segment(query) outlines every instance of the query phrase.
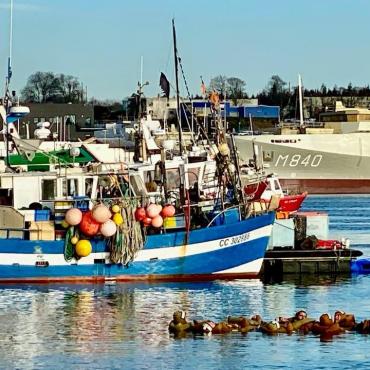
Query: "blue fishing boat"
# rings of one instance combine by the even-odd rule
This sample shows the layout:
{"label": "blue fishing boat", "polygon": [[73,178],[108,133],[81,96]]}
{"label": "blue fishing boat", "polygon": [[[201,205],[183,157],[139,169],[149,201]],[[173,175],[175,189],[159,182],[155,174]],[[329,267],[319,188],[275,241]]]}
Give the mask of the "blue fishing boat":
{"label": "blue fishing boat", "polygon": [[[251,212],[250,206],[225,200],[223,208],[219,204],[220,198],[211,197],[215,191],[211,186],[207,191],[209,162],[187,163],[167,161],[165,176],[183,173],[185,186],[189,188],[187,201],[181,206],[175,189],[170,190],[171,196],[165,203],[160,191],[148,191],[144,180],[152,171],[153,165],[135,166],[124,175],[93,174],[83,169],[65,167],[63,177],[58,171],[48,172],[0,173],[1,186],[0,197],[1,202],[0,211],[0,282],[34,282],[87,281],[92,282],[140,280],[203,280],[257,277],[261,268],[275,216],[274,211]],[[117,190],[127,195],[112,198]],[[196,185],[193,174],[198,173]],[[195,184],[198,193],[194,194]],[[99,211],[102,215],[95,215]]]}
{"label": "blue fishing boat", "polygon": [[148,236],[143,247],[132,262],[126,263],[114,263],[110,261],[110,252],[106,240],[101,238],[90,239],[92,251],[88,256],[80,258],[65,259],[65,240],[28,240],[17,238],[0,239],[0,282],[35,282],[39,283],[58,282],[96,282],[113,281],[154,280],[180,281],[191,280],[207,280],[241,278],[257,278],[260,271],[274,218],[274,212],[268,212],[248,219],[197,230],[190,231],[187,236],[185,231],[153,235]]}
{"label": "blue fishing boat", "polygon": [[[69,153],[63,153],[63,160],[55,153],[43,153],[48,171],[32,170],[30,155],[23,158],[20,167],[15,167],[8,152],[10,140],[19,148],[7,119],[11,114],[9,107],[4,107],[2,112],[5,128],[8,170],[0,174],[0,283],[24,282],[41,283],[64,282],[103,282],[107,281],[160,280],[175,281],[244,278],[257,278],[260,271],[275,217],[274,211],[268,208],[257,211],[247,201],[242,190],[237,154],[234,145],[232,153],[226,141],[225,132],[220,120],[216,126],[216,133],[212,141],[202,130],[206,137],[205,156],[193,156],[182,139],[181,116],[179,111],[179,151],[171,149],[163,141],[159,146],[148,138],[150,131],[141,120],[137,135],[139,145],[135,153],[136,163],[124,163],[120,161],[108,164],[91,156],[88,163],[76,160],[82,151],[71,146]],[[179,104],[177,72],[178,52],[174,44],[178,110]],[[176,37],[173,24],[174,42]],[[216,104],[214,111],[220,110]],[[20,156],[25,155],[18,149]]]}

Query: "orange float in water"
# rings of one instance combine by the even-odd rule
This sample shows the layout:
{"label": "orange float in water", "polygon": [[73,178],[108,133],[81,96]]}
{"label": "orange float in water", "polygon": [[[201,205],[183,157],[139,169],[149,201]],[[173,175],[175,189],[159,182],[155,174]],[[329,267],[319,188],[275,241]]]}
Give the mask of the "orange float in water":
{"label": "orange float in water", "polygon": [[93,236],[97,234],[99,230],[100,224],[92,218],[92,213],[93,212],[89,211],[85,213],[84,212],[81,222],[79,226],[81,232],[86,235],[89,236]]}

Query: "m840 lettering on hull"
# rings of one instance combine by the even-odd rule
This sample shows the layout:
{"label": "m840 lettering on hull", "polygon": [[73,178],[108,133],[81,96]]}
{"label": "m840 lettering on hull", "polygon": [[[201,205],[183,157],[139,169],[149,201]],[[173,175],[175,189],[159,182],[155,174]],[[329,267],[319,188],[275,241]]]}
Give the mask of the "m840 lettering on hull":
{"label": "m840 lettering on hull", "polygon": [[323,157],[321,154],[314,154],[316,155],[311,154],[304,156],[306,155],[297,154],[293,154],[291,155],[279,155],[275,163],[276,168],[277,167],[279,166],[284,167],[295,167],[299,166],[306,167],[319,167]]}

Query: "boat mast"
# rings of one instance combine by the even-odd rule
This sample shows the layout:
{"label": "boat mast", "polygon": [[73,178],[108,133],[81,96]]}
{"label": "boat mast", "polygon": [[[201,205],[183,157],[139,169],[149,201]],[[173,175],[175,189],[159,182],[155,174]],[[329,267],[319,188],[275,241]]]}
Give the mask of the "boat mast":
{"label": "boat mast", "polygon": [[8,67],[5,85],[5,90],[4,94],[3,103],[5,111],[5,117],[3,117],[3,122],[5,130],[4,136],[4,140],[6,148],[6,164],[8,168],[11,168],[9,161],[9,130],[8,126],[7,117],[11,104],[9,101],[11,97],[9,90],[10,82],[12,74],[11,64],[12,50],[12,45],[13,23],[13,0],[10,0],[10,13],[9,46]]}
{"label": "boat mast", "polygon": [[178,57],[177,52],[176,35],[174,19],[172,19],[173,34],[174,52],[175,73],[176,89],[176,98],[177,112],[179,127],[179,147],[180,155],[182,155],[183,151],[183,145],[182,130],[181,119],[180,100],[179,93],[178,72]]}
{"label": "boat mast", "polygon": [[299,73],[298,77],[298,81],[299,97],[299,101],[300,119],[300,125],[301,127],[304,126],[303,111],[303,104],[302,87],[302,83],[301,76]]}

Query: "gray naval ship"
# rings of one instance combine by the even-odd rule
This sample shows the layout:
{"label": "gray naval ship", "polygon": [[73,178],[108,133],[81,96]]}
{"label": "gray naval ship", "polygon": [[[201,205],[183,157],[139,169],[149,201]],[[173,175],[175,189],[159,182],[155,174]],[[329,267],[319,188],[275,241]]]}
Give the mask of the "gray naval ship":
{"label": "gray naval ship", "polygon": [[[283,187],[292,191],[307,191],[311,194],[359,194],[370,193],[370,109],[364,108],[348,108],[343,106],[341,102],[336,102],[335,110],[331,112],[325,112],[320,115],[321,126],[312,127],[286,128],[282,127],[280,134],[254,135],[236,135],[234,139],[241,161],[248,162],[258,157],[264,162],[259,164],[264,167],[267,172],[277,174]],[[257,157],[255,151],[260,152]],[[250,145],[252,141],[255,145]]]}

